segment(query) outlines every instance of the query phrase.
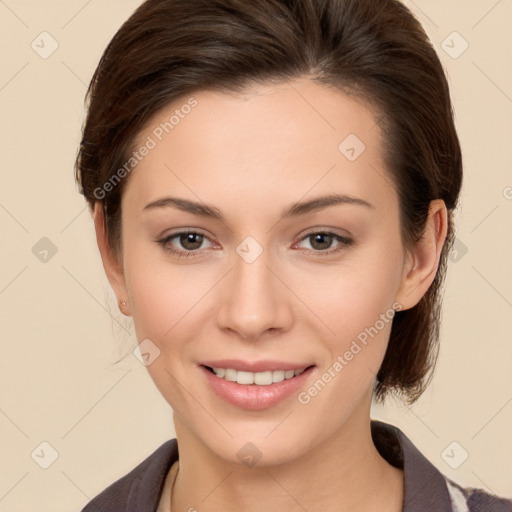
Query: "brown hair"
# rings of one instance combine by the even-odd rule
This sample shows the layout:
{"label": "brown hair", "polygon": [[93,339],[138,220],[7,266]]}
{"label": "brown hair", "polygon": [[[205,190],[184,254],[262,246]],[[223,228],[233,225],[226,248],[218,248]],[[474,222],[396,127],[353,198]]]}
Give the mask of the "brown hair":
{"label": "brown hair", "polygon": [[110,244],[117,255],[121,249],[121,198],[126,178],[105,192],[104,186],[125,163],[133,149],[135,139],[149,119],[170,103],[195,91],[208,89],[233,94],[252,84],[284,81],[304,76],[367,101],[379,116],[379,124],[384,135],[386,167],[399,195],[402,239],[406,248],[422,237],[431,199],[443,199],[448,209],[448,231],[437,274],[432,285],[416,306],[395,315],[387,351],[377,377],[375,395],[381,402],[390,390],[412,403],[421,395],[431,378],[437,356],[441,308],[441,287],[446,271],[447,257],[453,242],[453,211],[457,205],[462,179],[462,157],[454,122],[448,84],[440,60],[419,22],[403,4],[394,0],[146,0],[121,27],[107,47],[94,74],[87,93],[88,110],[76,164],[76,180],[91,209],[101,199]]}

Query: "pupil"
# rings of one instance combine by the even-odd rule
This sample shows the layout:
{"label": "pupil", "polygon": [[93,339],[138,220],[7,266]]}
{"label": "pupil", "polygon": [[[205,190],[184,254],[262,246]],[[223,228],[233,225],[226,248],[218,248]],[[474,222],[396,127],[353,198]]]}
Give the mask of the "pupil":
{"label": "pupil", "polygon": [[[324,247],[319,247],[322,248],[328,248],[331,236],[327,234],[320,234],[322,233],[318,234],[314,235],[315,242],[315,244],[318,239],[320,240],[320,244],[322,245],[322,239],[326,237],[327,237],[328,241],[327,242],[323,241]],[[327,245],[327,247],[324,246]]]}
{"label": "pupil", "polygon": [[[201,245],[202,239],[201,241],[202,235],[191,233],[189,233],[181,236],[182,240],[181,241],[183,246],[190,249],[196,249],[200,247]],[[186,245],[189,244],[195,245],[194,244],[198,247],[191,247]],[[194,242],[194,238],[199,238],[199,241]]]}

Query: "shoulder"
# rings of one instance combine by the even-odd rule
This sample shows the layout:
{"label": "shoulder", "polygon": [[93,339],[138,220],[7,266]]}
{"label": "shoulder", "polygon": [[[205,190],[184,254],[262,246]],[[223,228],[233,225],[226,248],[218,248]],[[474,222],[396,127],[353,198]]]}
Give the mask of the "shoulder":
{"label": "shoulder", "polygon": [[381,455],[393,466],[403,469],[404,473],[404,512],[512,512],[512,500],[497,496],[478,488],[464,487],[448,478],[422,454],[412,442],[398,427],[373,419],[371,425],[374,443]]}
{"label": "shoulder", "polygon": [[129,472],[111,484],[95,497],[83,508],[81,512],[96,512],[100,510],[104,512],[120,512],[139,508],[139,510],[156,508],[169,468],[178,458],[177,439],[170,439],[164,443]]}
{"label": "shoulder", "polygon": [[447,477],[445,477],[447,488],[449,492],[454,512],[512,512],[512,500],[497,496],[479,488],[467,487],[463,487]]}

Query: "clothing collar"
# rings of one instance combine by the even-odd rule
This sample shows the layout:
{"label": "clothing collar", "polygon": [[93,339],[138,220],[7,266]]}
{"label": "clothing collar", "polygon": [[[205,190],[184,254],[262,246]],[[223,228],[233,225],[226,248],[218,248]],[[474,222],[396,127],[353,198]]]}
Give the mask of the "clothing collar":
{"label": "clothing collar", "polygon": [[[400,429],[392,425],[376,420],[371,420],[371,434],[375,445],[380,454],[392,465],[404,470],[404,503],[402,512],[452,512],[450,496],[448,492],[445,479],[438,469],[428,461]],[[172,465],[178,458],[178,447],[176,439],[170,439],[162,445],[142,463],[145,467],[141,476],[133,481],[128,495],[126,512],[135,512],[156,510],[163,490],[166,477]]]}
{"label": "clothing collar", "polygon": [[372,438],[379,453],[392,465],[404,470],[404,503],[402,512],[452,512],[450,496],[446,484],[445,478],[435,466],[429,462],[400,429],[392,425],[372,419],[371,424]]}

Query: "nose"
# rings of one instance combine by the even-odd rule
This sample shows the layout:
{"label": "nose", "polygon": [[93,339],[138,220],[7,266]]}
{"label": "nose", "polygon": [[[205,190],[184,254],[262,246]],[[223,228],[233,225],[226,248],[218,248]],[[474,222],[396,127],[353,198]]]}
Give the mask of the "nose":
{"label": "nose", "polygon": [[291,299],[293,295],[283,282],[284,280],[274,268],[268,256],[269,251],[264,250],[255,261],[249,262],[234,252],[234,267],[222,282],[217,315],[217,323],[220,329],[248,340],[256,341],[272,334],[274,336],[290,329],[293,317]]}

